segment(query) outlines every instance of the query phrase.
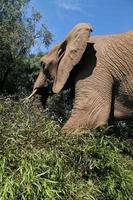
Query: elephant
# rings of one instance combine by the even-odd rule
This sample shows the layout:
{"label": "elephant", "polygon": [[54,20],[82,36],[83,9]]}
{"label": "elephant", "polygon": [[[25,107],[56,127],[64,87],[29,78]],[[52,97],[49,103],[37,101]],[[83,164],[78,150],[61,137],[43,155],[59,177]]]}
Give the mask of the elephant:
{"label": "elephant", "polygon": [[34,95],[39,89],[45,86],[46,80],[52,80],[53,82],[52,89],[53,93],[58,93],[65,88],[74,88],[74,99],[73,108],[70,117],[63,127],[64,130],[88,129],[97,128],[116,120],[133,120],[133,30],[123,33],[91,36],[92,26],[87,23],[79,23],[70,31],[64,40],[53,47],[50,52],[45,55],[41,58],[41,67],[40,72],[35,82],[32,93],[30,97]]}

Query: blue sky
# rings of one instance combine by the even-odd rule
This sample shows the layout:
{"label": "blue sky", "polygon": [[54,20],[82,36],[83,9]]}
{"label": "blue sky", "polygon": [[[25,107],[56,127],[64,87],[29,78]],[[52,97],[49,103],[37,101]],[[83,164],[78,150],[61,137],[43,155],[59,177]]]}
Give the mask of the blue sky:
{"label": "blue sky", "polygon": [[[75,24],[82,22],[87,22],[93,25],[93,31],[92,35],[115,33],[127,31],[133,29],[133,0],[31,0],[29,7],[34,6],[37,10],[41,12],[42,16],[42,22],[46,22],[48,28],[54,35],[53,41],[50,47],[56,43],[64,39],[66,35],[72,28]],[[44,45],[40,45],[32,49],[34,51],[38,51],[40,50],[45,51]]]}

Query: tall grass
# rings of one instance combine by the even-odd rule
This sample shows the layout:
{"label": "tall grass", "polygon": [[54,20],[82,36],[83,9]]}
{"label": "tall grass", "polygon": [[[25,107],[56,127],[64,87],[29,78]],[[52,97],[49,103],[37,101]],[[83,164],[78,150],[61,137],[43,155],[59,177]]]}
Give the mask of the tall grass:
{"label": "tall grass", "polygon": [[128,129],[126,126],[122,127],[120,125],[117,129],[106,127],[100,130],[84,131],[77,133],[66,134],[62,132],[59,124],[53,120],[49,119],[47,115],[39,105],[28,104],[21,101],[14,101],[10,99],[0,100],[0,200],[16,200],[20,199],[25,200],[133,200],[133,181],[132,138],[132,128]]}

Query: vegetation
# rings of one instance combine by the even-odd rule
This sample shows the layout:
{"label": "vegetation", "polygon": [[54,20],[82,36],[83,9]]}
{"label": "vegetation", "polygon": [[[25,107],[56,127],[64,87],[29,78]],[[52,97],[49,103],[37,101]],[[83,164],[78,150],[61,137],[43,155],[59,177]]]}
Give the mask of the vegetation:
{"label": "vegetation", "polygon": [[110,200],[131,200],[133,196],[133,168],[131,130],[126,127],[119,126],[119,131],[114,131],[111,127],[98,130],[94,130],[77,133],[66,134],[61,131],[59,123],[49,119],[45,110],[41,109],[38,99],[32,102],[27,104],[20,99],[19,101],[11,100],[10,98],[0,101],[0,147],[1,151],[0,168],[0,197],[2,200],[13,199],[49,199],[47,200],[61,199],[65,200],[72,199],[101,200],[99,199]]}

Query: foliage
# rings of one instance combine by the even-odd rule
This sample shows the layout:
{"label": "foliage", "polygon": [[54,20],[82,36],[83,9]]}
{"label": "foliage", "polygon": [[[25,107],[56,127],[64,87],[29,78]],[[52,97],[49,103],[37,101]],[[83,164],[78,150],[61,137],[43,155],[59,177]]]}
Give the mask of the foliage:
{"label": "foliage", "polygon": [[[0,73],[0,89],[3,89],[2,88],[5,83],[5,79],[10,78],[6,76],[8,76],[13,70],[12,76],[12,80],[15,77],[13,73],[18,71],[18,67],[20,66],[22,67],[24,57],[26,54],[27,56],[30,51],[31,47],[35,45],[38,40],[43,42],[45,46],[48,46],[52,40],[52,33],[50,32],[45,24],[40,25],[41,14],[33,8],[32,11],[31,16],[26,16],[26,7],[28,4],[30,0],[1,0],[0,3],[0,45],[1,43],[0,52],[0,67],[1,65]],[[14,82],[12,83],[15,83],[15,79]]]}
{"label": "foliage", "polygon": [[16,93],[22,91],[31,91],[36,78],[38,74],[40,69],[40,64],[39,66],[41,55],[42,57],[42,53],[37,53],[39,54],[33,54],[25,56],[24,56],[19,65],[14,70],[10,72],[10,76],[6,82],[4,86],[4,89],[6,89],[6,93],[11,94]]}
{"label": "foliage", "polygon": [[131,139],[132,131],[126,127],[121,127],[119,124],[119,133],[114,129],[105,127],[105,128],[97,130],[85,131],[66,134],[60,130],[60,125],[49,119],[46,112],[41,109],[40,105],[36,100],[30,103],[26,103],[21,100],[17,101],[8,98],[4,100],[0,100],[0,147],[1,151],[0,168],[0,197],[2,200],[11,199],[31,199],[66,200],[95,200],[131,200],[133,196],[133,178],[132,141]]}

